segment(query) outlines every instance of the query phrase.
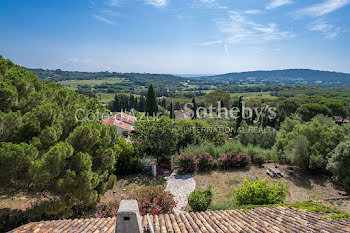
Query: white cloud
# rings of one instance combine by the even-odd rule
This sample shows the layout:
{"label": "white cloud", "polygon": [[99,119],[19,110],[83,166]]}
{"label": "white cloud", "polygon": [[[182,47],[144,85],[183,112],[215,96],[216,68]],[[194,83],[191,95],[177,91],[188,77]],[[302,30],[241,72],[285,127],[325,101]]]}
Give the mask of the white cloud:
{"label": "white cloud", "polygon": [[327,1],[320,3],[316,4],[306,8],[299,11],[299,14],[305,15],[316,16],[322,16],[328,14],[341,8],[345,6],[350,3],[350,0],[327,0]]}
{"label": "white cloud", "polygon": [[324,36],[327,39],[331,39],[336,38],[340,31],[340,28],[328,23],[325,20],[321,19],[320,19],[308,25],[307,27],[310,31],[314,31],[321,32]]}
{"label": "white cloud", "polygon": [[267,10],[275,9],[276,8],[286,5],[292,4],[293,2],[293,0],[272,0],[266,7]]}
{"label": "white cloud", "polygon": [[116,24],[112,21],[100,15],[95,15],[94,18],[99,21],[102,22],[112,25]]}
{"label": "white cloud", "polygon": [[290,38],[295,36],[291,33],[286,31],[282,31],[279,29],[277,24],[273,23],[265,24],[267,25],[256,23],[248,19],[243,15],[238,12],[234,11],[230,11],[229,19],[217,21],[217,25],[220,31],[225,34],[229,34],[226,39],[227,43],[248,43],[253,44],[260,43],[268,41],[277,40],[281,40]]}
{"label": "white cloud", "polygon": [[147,5],[151,5],[158,8],[167,6],[169,2],[169,0],[147,0],[145,2]]}
{"label": "white cloud", "polygon": [[245,14],[257,14],[261,13],[261,10],[253,9],[251,10],[247,10],[246,9]]}

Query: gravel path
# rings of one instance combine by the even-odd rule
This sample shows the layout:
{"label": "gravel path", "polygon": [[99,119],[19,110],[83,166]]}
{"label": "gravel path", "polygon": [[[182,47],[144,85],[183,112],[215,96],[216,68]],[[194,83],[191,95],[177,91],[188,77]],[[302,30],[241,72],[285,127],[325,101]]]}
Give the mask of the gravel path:
{"label": "gravel path", "polygon": [[191,175],[179,175],[174,173],[169,176],[164,178],[167,180],[167,184],[166,191],[170,191],[174,196],[175,201],[177,202],[177,207],[173,210],[177,213],[182,212],[181,209],[187,205],[188,201],[187,202],[187,198],[191,193],[191,192],[195,190],[196,185],[195,181]]}

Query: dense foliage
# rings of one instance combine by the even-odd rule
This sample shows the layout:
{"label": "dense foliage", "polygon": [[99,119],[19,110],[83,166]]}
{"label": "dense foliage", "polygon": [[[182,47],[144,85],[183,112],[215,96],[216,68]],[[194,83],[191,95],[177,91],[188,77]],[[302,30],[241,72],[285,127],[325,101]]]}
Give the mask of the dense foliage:
{"label": "dense foliage", "polygon": [[142,155],[155,156],[158,160],[169,159],[177,150],[177,141],[178,143],[177,132],[173,125],[173,121],[167,117],[162,117],[158,119],[147,120],[143,120],[137,121],[132,136],[133,141],[134,139],[134,144],[138,149]]}
{"label": "dense foliage", "polygon": [[45,218],[52,217],[68,217],[73,214],[73,210],[86,206],[94,205],[98,202],[105,191],[113,186],[115,179],[115,164],[117,160],[121,162],[125,147],[125,140],[118,136],[115,127],[109,126],[104,126],[97,122],[81,121],[85,118],[93,119],[92,115],[86,113],[91,112],[103,111],[102,107],[94,100],[90,99],[64,88],[59,84],[52,82],[41,82],[34,73],[28,72],[25,68],[15,65],[11,61],[0,58],[0,143],[0,186],[12,191],[36,191],[44,193],[49,197],[36,205],[31,212],[30,217],[34,219],[41,216]]}
{"label": "dense foliage", "polygon": [[[163,116],[159,118],[147,118],[145,117],[136,122],[136,124],[132,134],[132,138],[135,146],[140,151],[140,155],[154,156],[160,160],[168,159],[182,149],[187,147],[189,145],[196,145],[206,141],[212,142],[216,145],[220,145],[224,143],[228,135],[217,130],[213,130],[208,123],[203,120],[197,119],[194,120],[190,119],[180,119],[175,121],[167,117]],[[209,130],[198,131],[196,129],[207,129]]]}
{"label": "dense foliage", "polygon": [[210,205],[212,201],[213,193],[211,186],[209,186],[204,190],[196,190],[191,193],[188,198],[188,202],[191,208],[194,212],[206,211]]}
{"label": "dense foliage", "polygon": [[337,125],[333,120],[320,115],[308,122],[302,122],[298,119],[292,119],[288,118],[282,123],[281,128],[277,135],[277,140],[274,149],[281,159],[283,159],[291,163],[307,169],[314,169],[324,170],[327,163],[327,155],[345,138],[344,130],[341,126]]}
{"label": "dense foliage", "polygon": [[336,148],[334,152],[331,153],[331,156],[328,162],[327,168],[333,175],[333,179],[338,182],[342,183],[344,186],[346,191],[350,192],[350,142],[349,140],[339,144]]}
{"label": "dense foliage", "polygon": [[132,94],[128,95],[124,94],[116,94],[113,102],[111,105],[110,110],[114,112],[129,111],[133,109],[141,112],[145,111],[145,97],[141,95],[140,97],[136,96],[135,96]]}
{"label": "dense foliage", "polygon": [[235,202],[239,205],[260,205],[271,204],[282,203],[286,197],[289,191],[283,183],[279,182],[269,187],[267,180],[258,180],[250,181],[246,179],[244,183],[241,187],[234,189],[234,198]]}

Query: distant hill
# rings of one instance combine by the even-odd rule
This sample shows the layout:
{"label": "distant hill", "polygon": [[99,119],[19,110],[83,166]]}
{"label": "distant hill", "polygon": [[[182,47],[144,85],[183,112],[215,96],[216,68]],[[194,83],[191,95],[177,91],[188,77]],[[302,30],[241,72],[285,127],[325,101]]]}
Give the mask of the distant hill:
{"label": "distant hill", "polygon": [[293,84],[304,84],[316,86],[350,86],[350,74],[344,73],[306,69],[290,69],[282,70],[260,71],[255,71],[230,73],[217,75],[181,75],[160,74],[138,73],[99,72],[88,72],[68,71],[56,70],[28,69],[34,72],[42,79],[48,79],[59,82],[73,80],[106,80],[117,77],[125,80],[121,83],[100,85],[95,87],[112,88],[123,86],[123,89],[127,88],[131,90],[142,88],[146,88],[151,84],[157,86],[164,86],[169,90],[178,91],[186,87],[188,91],[190,86],[197,86],[197,90],[204,90],[214,86],[225,89],[228,83],[235,85],[251,85],[249,84],[264,85]]}
{"label": "distant hill", "polygon": [[350,84],[350,74],[344,73],[324,71],[305,69],[288,69],[286,70],[258,71],[243,72],[237,73],[230,73],[218,75],[197,77],[195,79],[218,81],[226,81],[231,83],[242,82],[269,83],[274,83],[297,84],[303,83],[308,84],[318,84],[322,83],[335,84]]}

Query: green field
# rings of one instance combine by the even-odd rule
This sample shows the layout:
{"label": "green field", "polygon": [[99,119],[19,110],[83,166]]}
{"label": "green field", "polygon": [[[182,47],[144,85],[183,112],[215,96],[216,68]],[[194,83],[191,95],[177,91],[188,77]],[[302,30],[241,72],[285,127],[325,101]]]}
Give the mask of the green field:
{"label": "green field", "polygon": [[123,83],[127,83],[126,78],[112,77],[111,78],[107,78],[100,80],[74,80],[60,81],[61,84],[66,87],[70,89],[75,90],[77,89],[78,85],[88,85],[92,87],[96,85],[100,85],[106,83],[110,84]]}
{"label": "green field", "polygon": [[235,93],[231,94],[232,97],[237,98],[241,96],[245,99],[256,98],[271,99],[275,99],[279,98],[275,96],[271,96],[271,92],[247,92],[243,93]]}

